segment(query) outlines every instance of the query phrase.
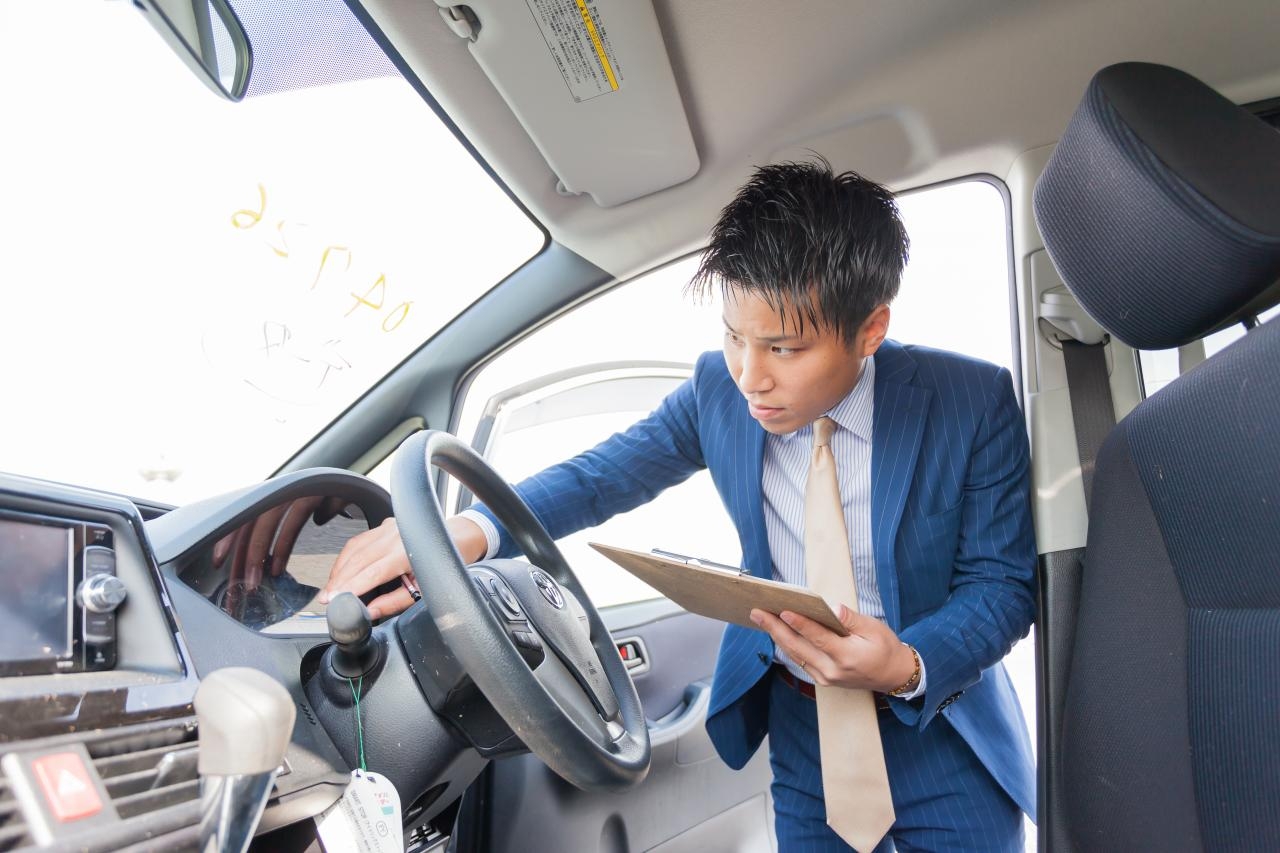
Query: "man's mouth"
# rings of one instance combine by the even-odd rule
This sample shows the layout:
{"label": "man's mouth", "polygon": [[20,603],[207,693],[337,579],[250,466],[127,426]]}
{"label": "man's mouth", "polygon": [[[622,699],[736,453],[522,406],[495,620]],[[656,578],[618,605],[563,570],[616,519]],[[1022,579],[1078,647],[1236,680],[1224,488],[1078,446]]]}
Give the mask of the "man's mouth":
{"label": "man's mouth", "polygon": [[782,408],[763,405],[748,401],[750,415],[759,420],[767,419],[776,416],[784,411]]}

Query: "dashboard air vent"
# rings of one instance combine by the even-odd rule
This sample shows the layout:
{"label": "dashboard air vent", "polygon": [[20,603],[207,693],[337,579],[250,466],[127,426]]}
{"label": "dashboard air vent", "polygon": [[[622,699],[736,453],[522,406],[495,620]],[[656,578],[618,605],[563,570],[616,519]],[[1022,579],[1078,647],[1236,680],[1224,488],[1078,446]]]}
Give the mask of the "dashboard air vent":
{"label": "dashboard air vent", "polygon": [[124,820],[171,806],[199,799],[197,728],[193,719],[109,735],[84,743],[120,818]]}

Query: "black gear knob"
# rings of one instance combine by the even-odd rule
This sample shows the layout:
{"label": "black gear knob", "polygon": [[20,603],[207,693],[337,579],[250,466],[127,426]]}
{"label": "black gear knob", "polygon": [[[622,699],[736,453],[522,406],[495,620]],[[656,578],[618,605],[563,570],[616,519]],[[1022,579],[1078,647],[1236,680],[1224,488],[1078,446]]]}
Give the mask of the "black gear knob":
{"label": "black gear knob", "polygon": [[371,637],[372,625],[368,610],[358,597],[349,592],[343,592],[334,597],[329,603],[327,611],[328,632],[335,645],[330,656],[331,665],[335,673],[344,678],[356,678],[365,674],[374,668],[378,661],[379,652],[378,645]]}

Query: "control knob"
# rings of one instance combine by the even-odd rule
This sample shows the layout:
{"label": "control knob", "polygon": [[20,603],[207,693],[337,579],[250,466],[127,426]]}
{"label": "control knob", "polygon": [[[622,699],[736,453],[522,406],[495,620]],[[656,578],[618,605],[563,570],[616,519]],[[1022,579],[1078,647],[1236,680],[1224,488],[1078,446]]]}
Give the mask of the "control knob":
{"label": "control knob", "polygon": [[85,579],[81,584],[77,593],[77,597],[86,609],[96,613],[108,613],[117,609],[127,596],[127,590],[124,584],[118,577],[108,574],[95,574]]}

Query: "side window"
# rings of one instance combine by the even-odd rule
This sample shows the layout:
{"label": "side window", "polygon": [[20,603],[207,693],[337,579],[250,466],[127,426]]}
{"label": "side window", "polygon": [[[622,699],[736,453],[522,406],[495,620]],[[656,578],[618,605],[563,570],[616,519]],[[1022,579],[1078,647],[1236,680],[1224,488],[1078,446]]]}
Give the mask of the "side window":
{"label": "side window", "polygon": [[[1180,348],[1163,350],[1139,350],[1142,383],[1144,397],[1150,397],[1181,375],[1246,335],[1246,331],[1242,325],[1234,325]],[[1260,314],[1258,322],[1265,322],[1280,314],[1280,305]]]}
{"label": "side window", "polygon": [[904,193],[897,199],[911,242],[910,257],[898,296],[892,306],[889,337],[904,343],[920,344],[974,356],[1013,370],[1016,358],[1012,318],[1012,288],[1010,276],[1007,208],[1004,196],[993,184],[978,179]]}

